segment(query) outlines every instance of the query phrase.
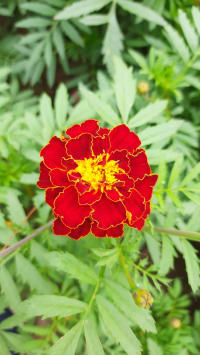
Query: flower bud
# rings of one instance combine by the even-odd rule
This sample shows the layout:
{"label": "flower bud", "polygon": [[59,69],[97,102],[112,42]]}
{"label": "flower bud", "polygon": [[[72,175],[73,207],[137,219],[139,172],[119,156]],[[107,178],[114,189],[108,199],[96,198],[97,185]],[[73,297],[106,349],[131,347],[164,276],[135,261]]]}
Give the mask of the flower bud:
{"label": "flower bud", "polygon": [[153,302],[153,298],[149,291],[148,291],[144,289],[139,289],[135,291],[133,296],[136,304],[141,308],[148,309],[152,306]]}
{"label": "flower bud", "polygon": [[181,327],[182,323],[180,319],[176,318],[172,318],[170,321],[171,327],[177,329]]}
{"label": "flower bud", "polygon": [[149,91],[149,83],[145,81],[141,81],[138,85],[138,92],[143,95],[147,94]]}

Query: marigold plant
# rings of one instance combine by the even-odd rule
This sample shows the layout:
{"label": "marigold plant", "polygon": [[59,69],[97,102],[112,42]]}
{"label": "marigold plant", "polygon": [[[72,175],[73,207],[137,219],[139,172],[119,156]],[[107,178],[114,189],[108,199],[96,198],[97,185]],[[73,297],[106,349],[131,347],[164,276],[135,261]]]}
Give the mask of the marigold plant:
{"label": "marigold plant", "polygon": [[67,235],[75,240],[87,235],[90,231],[97,237],[121,237],[124,232],[124,224],[141,231],[150,212],[150,203],[153,187],[157,180],[157,175],[152,173],[144,149],[140,148],[141,143],[139,137],[124,124],[115,127],[111,129],[99,127],[97,120],[87,120],[81,124],[77,124],[66,130],[66,136],[59,137],[53,136],[50,141],[41,151],[42,161],[40,167],[40,175],[37,186],[46,190],[46,201],[52,208],[55,218],[53,225],[53,232],[57,235]]}

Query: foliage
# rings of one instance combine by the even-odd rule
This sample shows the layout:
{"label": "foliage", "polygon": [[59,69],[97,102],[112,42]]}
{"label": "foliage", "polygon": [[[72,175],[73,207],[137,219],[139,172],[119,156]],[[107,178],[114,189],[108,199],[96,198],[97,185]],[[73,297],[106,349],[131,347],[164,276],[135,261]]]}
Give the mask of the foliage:
{"label": "foliage", "polygon": [[[65,237],[54,236],[49,228],[27,243],[0,259],[0,313],[9,308],[14,314],[0,323],[0,354],[6,355],[13,351],[20,354],[69,354],[108,355],[137,354],[164,354],[197,355],[200,350],[199,336],[200,318],[199,311],[191,312],[191,304],[199,301],[200,271],[198,244],[200,228],[199,219],[200,205],[199,124],[199,26],[200,10],[192,1],[168,1],[96,0],[58,1],[48,0],[40,1],[13,0],[8,2],[1,0],[0,13],[3,19],[0,52],[0,183],[0,241],[2,248],[6,248],[46,223],[52,218],[43,193],[35,185],[38,178],[39,152],[52,136],[63,134],[66,128],[92,117],[98,119],[102,126],[111,128],[123,122],[139,135],[153,171],[159,175],[152,202],[150,218],[142,232],[126,228],[124,239],[98,238],[90,235],[77,242]],[[154,301],[151,310],[139,308],[133,298],[135,287],[147,290],[153,295]],[[172,270],[179,269],[179,262],[184,270],[181,276],[185,280],[182,286],[180,280],[173,281]],[[145,93],[139,86],[142,82],[147,84]],[[55,90],[49,91],[48,86],[52,87],[56,82]],[[42,92],[39,98],[34,92]]]}

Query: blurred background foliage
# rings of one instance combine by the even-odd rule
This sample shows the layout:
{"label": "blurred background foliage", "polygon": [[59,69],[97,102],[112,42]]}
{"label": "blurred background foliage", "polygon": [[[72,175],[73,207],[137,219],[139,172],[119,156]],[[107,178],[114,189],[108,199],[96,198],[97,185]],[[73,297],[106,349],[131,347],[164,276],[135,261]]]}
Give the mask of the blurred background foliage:
{"label": "blurred background foliage", "polygon": [[[0,355],[7,355],[13,351],[18,354],[69,354],[108,355],[141,354],[160,355],[198,355],[200,351],[200,314],[198,310],[200,303],[200,270],[198,237],[193,235],[187,238],[162,230],[175,228],[189,232],[200,232],[200,194],[199,131],[200,127],[199,108],[200,80],[200,5],[198,0],[141,1],[123,0],[82,0],[78,1],[50,0],[0,0],[0,168],[0,241],[2,249],[8,247],[51,219],[50,208],[45,204],[44,193],[35,186],[38,177],[39,155],[40,150],[54,134],[59,135],[68,127],[89,118],[97,118],[103,126],[112,127],[123,122],[138,134],[146,151],[153,171],[160,175],[152,201],[152,212],[145,231],[127,230],[122,241],[96,239],[91,235],[77,242],[61,237],[55,237],[48,228],[33,240],[0,260],[0,314],[11,309],[11,316],[0,323]],[[139,308],[135,302],[119,261],[122,252],[127,267],[138,287],[149,290],[155,299],[151,311]],[[98,276],[100,268],[105,267],[104,279]]]}

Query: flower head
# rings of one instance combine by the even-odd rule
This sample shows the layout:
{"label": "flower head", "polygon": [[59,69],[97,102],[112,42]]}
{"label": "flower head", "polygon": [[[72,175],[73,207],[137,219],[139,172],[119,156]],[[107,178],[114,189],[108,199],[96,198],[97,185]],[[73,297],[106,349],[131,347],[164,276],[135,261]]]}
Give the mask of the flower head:
{"label": "flower head", "polygon": [[136,304],[141,308],[148,309],[152,306],[153,302],[153,298],[149,291],[148,291],[144,289],[139,289],[135,291],[133,296]]}
{"label": "flower head", "polygon": [[40,167],[40,175],[37,186],[46,190],[46,201],[52,208],[55,218],[53,226],[53,232],[58,235],[67,235],[75,240],[85,236],[90,232],[97,237],[119,237],[123,235],[124,223],[141,231],[150,212],[150,203],[153,187],[157,180],[157,175],[151,172],[144,149],[139,148],[141,143],[137,135],[129,130],[127,126],[123,124],[111,129],[101,128],[96,120],[87,120],[81,124],[77,124],[66,130],[66,137],[59,138],[55,136],[51,138],[50,142],[42,149],[40,154],[43,158]]}

